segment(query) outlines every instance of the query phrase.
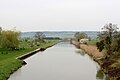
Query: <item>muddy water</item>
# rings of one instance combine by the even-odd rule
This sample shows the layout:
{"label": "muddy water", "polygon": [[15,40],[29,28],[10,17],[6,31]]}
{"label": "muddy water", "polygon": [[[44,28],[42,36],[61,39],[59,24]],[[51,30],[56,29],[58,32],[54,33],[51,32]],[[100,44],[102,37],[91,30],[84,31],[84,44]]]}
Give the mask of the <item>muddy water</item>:
{"label": "muddy water", "polygon": [[58,44],[50,48],[49,48],[43,52],[39,52],[31,57],[26,59],[27,65],[24,66],[14,73],[12,74],[8,80],[106,80],[105,77],[100,70],[99,65],[93,61],[90,57],[80,50],[75,48],[74,46],[66,42],[62,42]]}

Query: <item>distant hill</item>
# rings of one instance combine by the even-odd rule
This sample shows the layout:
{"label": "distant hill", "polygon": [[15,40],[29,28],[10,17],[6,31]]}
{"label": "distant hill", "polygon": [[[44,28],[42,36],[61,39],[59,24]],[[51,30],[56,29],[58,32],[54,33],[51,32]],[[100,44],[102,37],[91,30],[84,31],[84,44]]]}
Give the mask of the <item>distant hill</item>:
{"label": "distant hill", "polygon": [[[50,32],[52,31],[48,32],[50,31],[44,31],[46,32],[42,32],[47,36],[45,37],[56,37],[65,38],[74,37],[74,34],[77,32],[73,31],[75,32],[71,31],[56,31]],[[36,32],[22,32],[21,34],[21,38],[23,38],[28,37],[33,38]],[[93,39],[97,37],[98,33],[98,31],[84,31],[87,35]]]}

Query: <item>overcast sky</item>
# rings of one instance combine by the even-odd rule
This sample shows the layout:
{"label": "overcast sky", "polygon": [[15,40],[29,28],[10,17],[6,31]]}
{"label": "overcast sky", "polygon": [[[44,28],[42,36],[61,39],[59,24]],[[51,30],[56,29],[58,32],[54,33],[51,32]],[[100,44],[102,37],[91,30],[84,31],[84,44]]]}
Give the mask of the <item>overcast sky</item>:
{"label": "overcast sky", "polygon": [[[102,26],[103,26],[106,24],[111,22],[112,23],[120,25],[120,0],[0,0],[0,26],[4,28],[2,29],[11,29],[15,26],[17,30],[24,31],[56,31],[54,30],[63,31],[80,31],[100,30]],[[120,28],[119,25],[118,27]]]}

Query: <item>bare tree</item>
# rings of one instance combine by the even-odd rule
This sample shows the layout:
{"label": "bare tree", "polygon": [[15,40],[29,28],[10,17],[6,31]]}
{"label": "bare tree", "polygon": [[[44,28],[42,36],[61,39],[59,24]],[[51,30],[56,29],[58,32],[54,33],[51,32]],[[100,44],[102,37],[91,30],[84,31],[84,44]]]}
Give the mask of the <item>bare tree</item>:
{"label": "bare tree", "polygon": [[44,38],[46,36],[42,33],[44,32],[36,32],[35,37],[36,39],[40,39],[39,40]]}

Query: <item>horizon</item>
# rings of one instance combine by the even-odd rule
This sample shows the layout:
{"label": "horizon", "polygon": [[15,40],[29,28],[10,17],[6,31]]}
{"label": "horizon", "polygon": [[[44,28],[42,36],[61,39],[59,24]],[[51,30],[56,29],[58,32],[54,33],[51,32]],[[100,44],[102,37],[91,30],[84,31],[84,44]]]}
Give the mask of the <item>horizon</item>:
{"label": "horizon", "polygon": [[63,30],[57,31],[58,30],[54,31],[50,30],[52,31],[20,31],[23,32],[100,32],[96,30],[97,31],[91,31],[93,30],[89,31],[91,30],[85,31],[76,31],[78,30],[74,31],[69,31],[71,30],[67,31],[68,30],[64,31],[61,31]]}

